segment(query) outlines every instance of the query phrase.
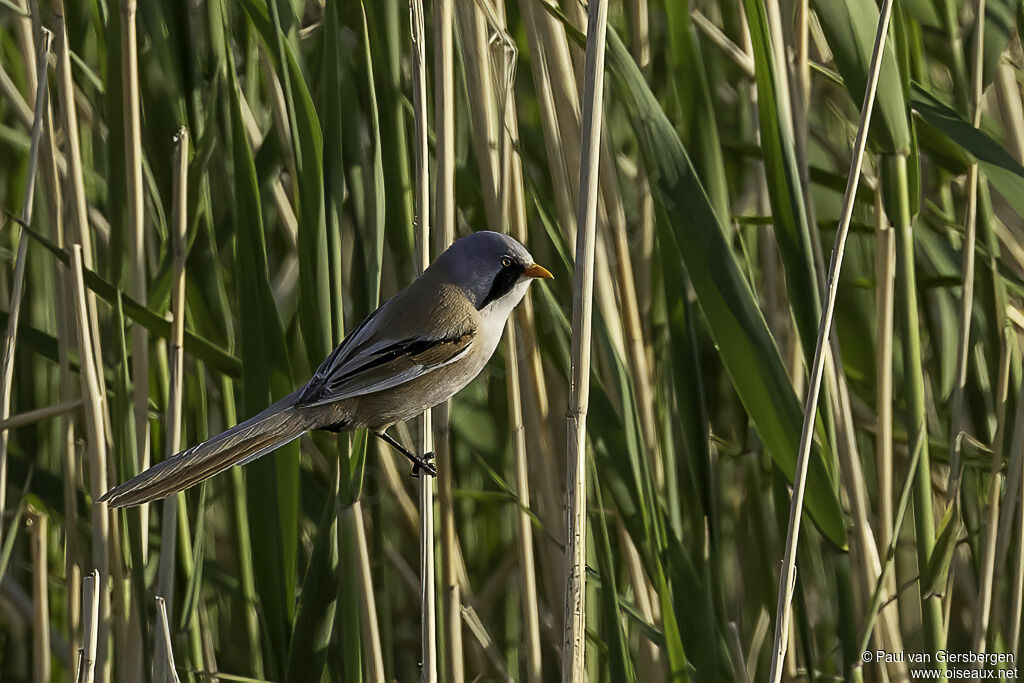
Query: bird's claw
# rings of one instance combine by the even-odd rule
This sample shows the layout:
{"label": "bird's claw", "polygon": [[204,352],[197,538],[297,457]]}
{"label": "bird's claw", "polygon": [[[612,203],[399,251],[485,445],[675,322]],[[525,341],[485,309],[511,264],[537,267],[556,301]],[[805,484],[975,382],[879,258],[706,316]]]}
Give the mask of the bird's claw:
{"label": "bird's claw", "polygon": [[421,472],[425,472],[431,476],[436,476],[437,472],[435,466],[432,462],[436,456],[432,451],[416,459],[412,469],[411,476],[418,478]]}

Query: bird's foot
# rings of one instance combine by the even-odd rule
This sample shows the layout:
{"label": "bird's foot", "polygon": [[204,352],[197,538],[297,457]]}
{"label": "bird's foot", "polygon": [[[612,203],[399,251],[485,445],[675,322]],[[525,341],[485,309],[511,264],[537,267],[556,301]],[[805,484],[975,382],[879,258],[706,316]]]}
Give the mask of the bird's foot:
{"label": "bird's foot", "polygon": [[435,477],[437,473],[436,468],[433,462],[436,456],[434,452],[428,452],[422,456],[414,458],[414,464],[412,469],[411,476],[418,478],[422,472]]}

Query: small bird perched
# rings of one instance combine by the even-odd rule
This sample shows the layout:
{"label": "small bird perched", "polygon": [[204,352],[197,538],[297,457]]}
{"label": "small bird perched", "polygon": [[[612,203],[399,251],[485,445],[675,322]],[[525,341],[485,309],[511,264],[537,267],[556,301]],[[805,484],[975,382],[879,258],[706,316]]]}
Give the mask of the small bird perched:
{"label": "small bird perched", "polygon": [[412,283],[378,308],[336,347],[305,385],[253,417],[208,440],[159,463],[106,493],[100,500],[115,508],[142,504],[180,491],[236,465],[244,465],[312,430],[343,431],[365,427],[414,462],[413,473],[436,473],[430,454],[416,457],[384,431],[396,422],[407,420],[452,397],[480,373],[497,346],[510,313],[523,298],[532,279],[553,277],[550,272],[537,263],[516,239],[494,232],[480,230],[455,242]]}

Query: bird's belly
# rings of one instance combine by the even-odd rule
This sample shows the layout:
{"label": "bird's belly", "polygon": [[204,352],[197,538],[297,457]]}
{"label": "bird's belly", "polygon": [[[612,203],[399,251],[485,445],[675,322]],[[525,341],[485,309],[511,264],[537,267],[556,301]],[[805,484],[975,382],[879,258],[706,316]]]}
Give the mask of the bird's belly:
{"label": "bird's belly", "polygon": [[475,355],[439,368],[420,377],[390,389],[357,397],[354,401],[353,423],[376,429],[413,418],[427,409],[444,402],[467,385],[482,369],[489,358],[490,353]]}

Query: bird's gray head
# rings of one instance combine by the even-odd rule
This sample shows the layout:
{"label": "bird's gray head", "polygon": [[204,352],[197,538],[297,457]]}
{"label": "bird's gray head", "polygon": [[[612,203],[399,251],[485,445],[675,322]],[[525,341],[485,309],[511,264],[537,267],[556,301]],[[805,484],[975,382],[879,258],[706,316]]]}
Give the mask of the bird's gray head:
{"label": "bird's gray head", "polygon": [[536,263],[525,247],[512,237],[492,231],[477,231],[454,242],[435,262],[430,268],[440,270],[448,280],[462,289],[479,311],[498,303],[506,315],[522,298],[530,282],[537,278],[552,278],[551,274]]}

